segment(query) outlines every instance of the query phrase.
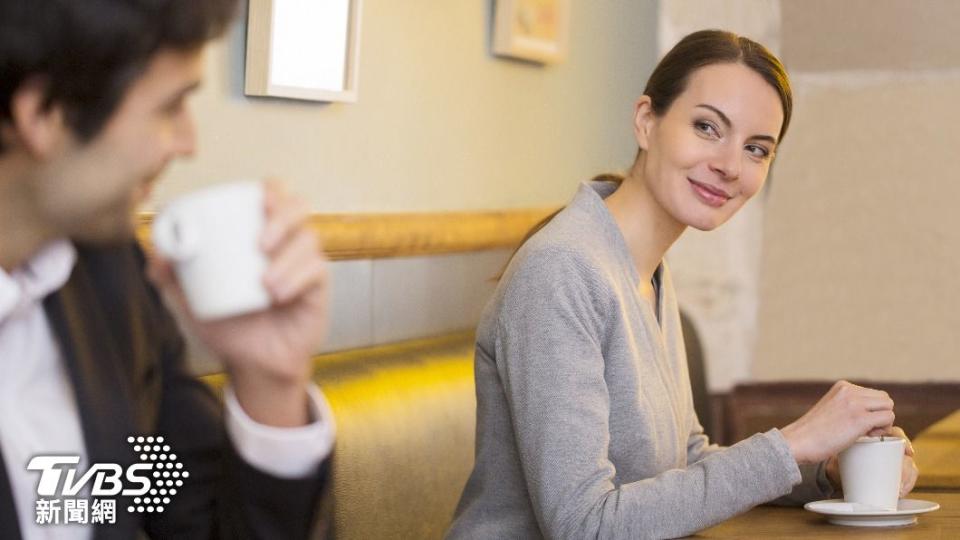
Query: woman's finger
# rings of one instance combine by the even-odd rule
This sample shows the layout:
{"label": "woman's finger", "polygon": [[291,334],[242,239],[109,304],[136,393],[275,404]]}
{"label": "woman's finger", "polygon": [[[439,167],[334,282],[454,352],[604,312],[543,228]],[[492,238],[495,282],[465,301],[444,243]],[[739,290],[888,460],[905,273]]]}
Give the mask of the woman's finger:
{"label": "woman's finger", "polygon": [[877,436],[885,434],[893,425],[895,419],[895,415],[892,410],[882,410],[867,413],[864,418],[867,424],[868,432],[873,436]]}
{"label": "woman's finger", "polygon": [[895,409],[893,400],[886,396],[862,396],[857,402],[858,406],[867,411],[887,411]]}
{"label": "woman's finger", "polygon": [[905,457],[902,462],[901,485],[900,496],[903,497],[912,491],[917,480],[919,472],[913,459],[909,457]]}
{"label": "woman's finger", "polygon": [[889,435],[895,437],[902,438],[905,442],[905,446],[904,451],[905,455],[912,457],[915,455],[915,451],[911,441],[907,436],[903,429],[898,426],[894,426],[888,429],[885,435]]}

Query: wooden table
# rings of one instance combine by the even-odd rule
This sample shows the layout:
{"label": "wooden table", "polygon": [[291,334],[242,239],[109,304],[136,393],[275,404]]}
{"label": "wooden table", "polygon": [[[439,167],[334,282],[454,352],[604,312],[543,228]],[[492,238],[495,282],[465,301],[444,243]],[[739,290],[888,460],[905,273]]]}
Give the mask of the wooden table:
{"label": "wooden table", "polygon": [[784,539],[868,539],[894,540],[909,539],[960,539],[960,492],[913,492],[909,498],[938,502],[941,506],[939,510],[918,516],[918,524],[896,528],[847,527],[829,524],[824,516],[798,508],[789,508],[761,506],[704,531],[690,538],[719,539],[735,538],[740,539],[769,538]]}
{"label": "wooden table", "polygon": [[960,410],[958,410],[925,429],[918,437],[927,437],[950,438],[960,440]]}
{"label": "wooden table", "polygon": [[920,474],[917,483],[917,489],[942,490],[960,490],[960,409],[946,418],[929,427],[914,439],[913,444],[916,451],[916,459]]}

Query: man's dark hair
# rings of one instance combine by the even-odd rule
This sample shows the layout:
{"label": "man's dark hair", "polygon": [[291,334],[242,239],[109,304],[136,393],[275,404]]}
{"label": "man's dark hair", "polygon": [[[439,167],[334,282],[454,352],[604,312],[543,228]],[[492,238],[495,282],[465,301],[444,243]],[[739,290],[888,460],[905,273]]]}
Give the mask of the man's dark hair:
{"label": "man's dark hair", "polygon": [[66,122],[83,142],[95,136],[115,110],[128,87],[143,71],[154,54],[163,49],[189,51],[222,34],[235,15],[237,0],[0,0],[0,125],[11,120],[11,99],[21,85],[37,76],[46,90],[46,105],[58,104],[63,106]]}

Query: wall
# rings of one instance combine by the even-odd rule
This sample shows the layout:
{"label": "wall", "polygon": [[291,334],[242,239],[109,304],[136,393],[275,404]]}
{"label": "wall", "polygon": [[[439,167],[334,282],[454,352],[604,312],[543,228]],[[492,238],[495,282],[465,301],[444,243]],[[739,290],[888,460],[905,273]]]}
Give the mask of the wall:
{"label": "wall", "polygon": [[[362,10],[358,103],[332,104],[242,96],[245,28],[243,21],[208,51],[206,82],[193,101],[200,147],[196,158],[173,165],[155,192],[155,205],[190,190],[229,178],[279,176],[305,197],[314,211],[328,213],[446,211],[560,206],[572,196],[578,183],[601,171],[627,167],[636,151],[631,128],[632,106],[653,66],[656,34],[655,1],[615,0],[573,2],[569,55],[564,64],[545,66],[494,57],[489,53],[492,1],[366,0]],[[325,351],[372,345],[472,327],[493,286],[492,281],[510,254],[502,250],[472,254],[332,262],[331,322]],[[192,347],[196,369],[204,373],[217,367],[194,340]]]}
{"label": "wall", "polygon": [[159,202],[193,188],[227,178],[271,174],[287,179],[319,212],[416,211],[536,207],[564,203],[573,193],[578,182],[600,171],[628,166],[635,149],[630,126],[631,107],[652,66],[655,48],[655,2],[624,0],[573,2],[570,53],[566,63],[547,67],[496,58],[489,54],[492,1],[366,0],[362,12],[358,104],[327,104],[242,96],[244,25],[240,24],[226,40],[209,50],[208,80],[194,102],[202,149],[194,160],[174,166],[156,194]]}
{"label": "wall", "polygon": [[958,143],[960,80],[960,4],[948,0],[904,1],[882,0],[782,0],[782,53],[795,85],[797,113],[778,160],[765,218],[758,342],[752,372],[757,379],[858,378],[911,381],[934,379],[959,380],[960,320],[960,214],[955,203],[960,199],[960,155]]}
{"label": "wall", "polygon": [[[635,150],[629,127],[630,110],[659,52],[687,32],[704,27],[727,27],[781,50],[797,91],[794,123],[774,167],[769,188],[724,228],[712,233],[688,232],[669,254],[680,297],[703,331],[713,392],[750,379],[865,377],[905,380],[960,377],[960,363],[951,356],[958,344],[958,222],[952,203],[957,197],[956,96],[960,95],[960,6],[949,0],[845,0],[733,0],[705,3],[691,0],[574,2],[570,59],[562,65],[542,67],[489,56],[490,2],[366,1],[363,11],[359,103],[344,105],[242,97],[243,24],[210,50],[208,80],[195,101],[202,150],[194,160],[174,166],[158,190],[158,201],[223,178],[275,174],[285,178],[321,212],[423,211],[534,207],[563,203],[579,181],[597,171],[627,167]],[[474,321],[490,284],[484,280],[507,257],[503,254],[334,263],[334,315],[328,348],[342,348],[426,333],[425,319],[462,326]],[[411,275],[418,285],[398,299],[391,284]],[[459,291],[437,303],[435,290]],[[419,313],[409,320],[382,313]]]}
{"label": "wall", "polygon": [[658,49],[663,52],[684,34],[700,28],[719,27],[742,33],[780,51],[795,86],[794,122],[780,150],[766,190],[725,226],[711,233],[688,231],[669,253],[679,296],[701,329],[707,356],[710,390],[723,393],[736,383],[753,380],[863,378],[897,380],[960,379],[958,312],[960,256],[960,219],[952,204],[960,195],[956,126],[960,85],[960,5],[950,0],[909,1],[905,0],[728,0],[706,4],[690,0],[661,0]]}

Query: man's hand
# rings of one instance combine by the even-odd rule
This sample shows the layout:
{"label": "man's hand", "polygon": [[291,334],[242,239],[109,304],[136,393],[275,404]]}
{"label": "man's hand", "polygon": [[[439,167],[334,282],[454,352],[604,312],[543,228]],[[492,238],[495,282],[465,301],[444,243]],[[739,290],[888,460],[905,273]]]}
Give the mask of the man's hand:
{"label": "man's hand", "polygon": [[192,317],[170,262],[155,256],[151,258],[147,274],[151,280],[186,318],[193,329],[208,348],[223,361],[241,406],[252,419],[263,424],[288,427],[302,425],[309,421],[306,389],[310,375],[310,359],[322,343],[327,325],[328,270],[318,237],[308,228],[306,207],[286,193],[277,182],[265,182],[264,189],[266,222],[260,244],[270,261],[263,280],[273,302],[267,310],[220,320],[199,321]]}

